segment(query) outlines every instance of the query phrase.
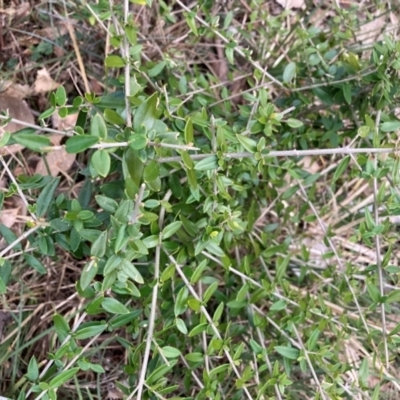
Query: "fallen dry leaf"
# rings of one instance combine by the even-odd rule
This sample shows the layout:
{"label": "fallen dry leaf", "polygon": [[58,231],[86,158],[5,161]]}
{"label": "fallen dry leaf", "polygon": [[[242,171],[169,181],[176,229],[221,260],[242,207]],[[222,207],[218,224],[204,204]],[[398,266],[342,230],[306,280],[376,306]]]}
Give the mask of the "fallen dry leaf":
{"label": "fallen dry leaf", "polygon": [[304,0],[275,0],[278,4],[287,10],[287,9],[300,8],[304,6]]}
{"label": "fallen dry leaf", "polygon": [[361,24],[361,29],[357,32],[356,37],[357,41],[362,43],[362,45],[370,45],[381,39],[383,30],[386,26],[386,14],[376,15],[375,17],[374,15],[372,20],[362,25]]}
{"label": "fallen dry leaf", "polygon": [[[50,174],[54,177],[61,173],[66,173],[70,169],[74,162],[77,154],[68,154],[63,146],[62,148],[51,151],[46,154],[46,160],[49,167]],[[44,159],[45,158],[41,158],[36,167],[35,172],[36,174],[47,175],[48,173]],[[62,135],[53,135],[49,138],[54,146],[58,146],[64,136]]]}
{"label": "fallen dry leaf", "polygon": [[14,19],[18,19],[24,17],[28,15],[30,11],[30,6],[29,2],[25,2],[19,5],[15,6],[14,6],[4,9],[0,9],[0,15],[3,14],[8,16],[9,18]]}
{"label": "fallen dry leaf", "polygon": [[55,112],[52,116],[52,123],[54,128],[63,131],[73,130],[76,124],[77,119],[78,117],[78,113],[72,114],[64,118],[61,118],[58,113],[59,112]]}
{"label": "fallen dry leaf", "polygon": [[53,26],[49,26],[45,28],[38,30],[35,31],[35,34],[41,37],[46,38],[51,40],[55,40],[61,36],[62,36],[68,33],[67,25],[63,22],[59,22]]}
{"label": "fallen dry leaf", "polygon": [[8,81],[1,81],[0,84],[0,93],[3,95],[9,96],[14,98],[23,99],[27,97],[28,97],[31,92],[29,85],[26,85],[16,84],[11,81],[7,80]]}
{"label": "fallen dry leaf", "polygon": [[37,72],[37,77],[33,85],[33,89],[34,93],[39,94],[44,94],[49,92],[50,91],[57,89],[60,85],[52,79],[47,69],[43,68]]}
{"label": "fallen dry leaf", "polygon": [[[29,107],[25,101],[21,99],[6,95],[7,94],[0,94],[0,112],[7,112],[10,117],[25,123],[34,124],[34,118],[32,113]],[[25,127],[25,126],[16,122],[9,122],[6,126],[0,127],[0,134],[5,131],[15,132]]]}

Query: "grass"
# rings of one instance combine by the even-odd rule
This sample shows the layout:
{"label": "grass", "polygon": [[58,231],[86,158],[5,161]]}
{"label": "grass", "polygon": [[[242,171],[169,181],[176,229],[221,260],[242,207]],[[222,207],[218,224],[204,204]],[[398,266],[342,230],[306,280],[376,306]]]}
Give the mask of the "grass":
{"label": "grass", "polygon": [[[46,68],[61,88],[51,98],[50,91],[33,90],[27,100],[34,113],[40,136],[50,135],[44,125],[65,136],[60,143],[77,156],[72,167],[62,173],[53,192],[51,178],[32,179],[38,160],[45,158],[32,131],[13,135],[5,147],[22,143],[24,150],[1,157],[0,191],[3,210],[12,209],[18,196],[29,206],[21,208],[9,229],[0,224],[3,240],[0,244],[2,289],[0,319],[0,394],[11,398],[124,399],[204,398],[239,399],[287,398],[358,399],[395,398],[399,387],[396,356],[398,339],[398,250],[396,224],[399,206],[397,144],[398,53],[396,18],[400,11],[395,3],[364,2],[362,7],[350,2],[316,5],[308,3],[299,9],[285,10],[275,2],[188,3],[177,0],[153,3],[152,7],[125,2],[121,4],[40,3],[16,16],[14,5],[0,3],[12,15],[3,32],[1,79],[34,88],[38,70]],[[71,134],[51,124],[51,109],[80,111],[75,132],[101,138],[97,142],[72,152]],[[107,271],[114,255],[135,266],[128,279]]]}

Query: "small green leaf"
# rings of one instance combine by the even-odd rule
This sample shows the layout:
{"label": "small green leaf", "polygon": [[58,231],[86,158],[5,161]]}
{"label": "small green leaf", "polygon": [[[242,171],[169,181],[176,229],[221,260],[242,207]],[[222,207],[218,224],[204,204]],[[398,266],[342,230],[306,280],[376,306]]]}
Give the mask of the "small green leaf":
{"label": "small green leaf", "polygon": [[7,291],[6,285],[3,279],[0,276],[0,294],[5,294]]}
{"label": "small green leaf", "polygon": [[148,75],[151,77],[155,77],[160,74],[165,67],[167,62],[163,61],[157,64],[152,68],[148,71]]}
{"label": "small green leaf", "polygon": [[381,296],[378,288],[373,284],[369,282],[367,282],[367,290],[371,298],[375,303],[379,303],[381,298]]}
{"label": "small green leaf", "polygon": [[76,375],[80,368],[76,367],[69,370],[64,371],[60,373],[54,378],[49,382],[49,386],[52,390],[61,386],[66,382],[71,379]]}
{"label": "small green leaf", "polygon": [[107,128],[107,127],[103,118],[100,114],[97,114],[92,118],[90,128],[90,132],[92,136],[97,137],[104,139],[106,139],[108,135]]}
{"label": "small green leaf", "polygon": [[84,290],[89,286],[97,272],[98,268],[97,263],[92,260],[92,261],[87,262],[84,267],[80,278],[80,285],[82,290]]}
{"label": "small green leaf", "polygon": [[285,357],[292,360],[297,360],[299,356],[300,352],[298,349],[290,347],[284,346],[275,346],[275,350],[280,354]]}
{"label": "small green leaf", "polygon": [[121,268],[124,273],[134,281],[140,284],[143,284],[144,282],[143,278],[139,271],[137,269],[132,263],[127,260],[123,260],[121,264]]}
{"label": "small green leaf", "polygon": [[143,174],[143,178],[145,182],[155,181],[154,180],[159,177],[160,173],[160,166],[158,162],[154,160],[152,160],[145,166]]}
{"label": "small green leaf", "polygon": [[78,330],[73,334],[74,339],[81,340],[87,339],[100,334],[107,328],[107,325],[103,323],[99,322],[93,322],[95,323],[90,322],[88,326],[83,325],[82,327],[78,328]]}
{"label": "small green leaf", "polygon": [[400,129],[400,121],[388,121],[390,122],[385,122],[380,125],[380,130],[383,132],[392,132]]}
{"label": "small green leaf", "polygon": [[36,213],[37,217],[41,217],[45,214],[49,207],[53,199],[54,194],[57,187],[59,183],[60,178],[55,178],[46,185],[42,190],[39,196],[38,195]]}
{"label": "small green leaf", "polygon": [[104,298],[102,302],[102,307],[107,311],[113,314],[129,314],[129,309],[128,311],[127,307],[117,300],[113,298]]}
{"label": "small green leaf", "polygon": [[91,255],[98,258],[102,258],[104,255],[106,250],[107,240],[107,231],[103,231],[96,239],[92,244],[91,249]]}
{"label": "small green leaf", "polygon": [[177,295],[174,307],[174,312],[175,316],[181,315],[182,313],[186,311],[187,307],[188,290],[185,286],[180,289],[180,290]]}
{"label": "small green leaf", "polygon": [[98,143],[99,138],[95,136],[89,135],[75,135],[67,140],[66,145],[66,149],[67,153],[73,154],[74,153],[78,153],[83,151]]}
{"label": "small green leaf", "polygon": [[110,109],[106,109],[104,112],[104,119],[108,122],[112,124],[119,125],[124,125],[126,122],[123,117],[114,110]]}
{"label": "small green leaf", "polygon": [[8,142],[11,136],[11,133],[7,131],[5,131],[0,138],[0,148],[4,147]]}
{"label": "small green leaf", "polygon": [[148,141],[147,137],[143,134],[133,134],[129,139],[129,145],[132,149],[136,150],[140,150],[146,147]]}
{"label": "small green leaf", "polygon": [[336,182],[339,178],[343,177],[343,174],[344,172],[347,168],[349,164],[350,160],[350,155],[346,155],[341,161],[336,169],[336,170],[332,179],[332,182]]}
{"label": "small green leaf", "polygon": [[171,370],[175,364],[171,362],[170,365],[164,364],[154,370],[146,380],[146,384],[151,385],[154,383],[159,381],[163,376],[167,374],[167,372]]}
{"label": "small green leaf", "polygon": [[238,134],[236,134],[236,136],[241,145],[247,150],[252,153],[256,152],[257,150],[257,144],[254,140],[249,138],[249,137]]}
{"label": "small green leaf", "polygon": [[196,163],[196,166],[195,164],[194,169],[200,171],[213,170],[218,168],[218,160],[217,156],[211,155],[213,156],[209,156]]}
{"label": "small green leaf", "polygon": [[164,356],[169,359],[170,358],[177,358],[181,355],[181,351],[178,349],[174,347],[168,346],[164,346],[166,347],[162,347],[161,350]]}
{"label": "small green leaf", "polygon": [[59,86],[56,91],[55,96],[56,103],[60,106],[64,106],[66,102],[67,96],[66,97],[66,92],[63,86]]}
{"label": "small green leaf", "polygon": [[294,62],[289,62],[291,63],[287,64],[284,70],[283,75],[283,82],[286,83],[290,83],[296,75],[296,63]]}
{"label": "small green leaf", "polygon": [[189,332],[188,331],[185,322],[180,318],[176,318],[175,322],[178,330],[185,335]]}
{"label": "small green leaf", "polygon": [[182,222],[180,221],[176,221],[171,223],[164,228],[162,232],[162,238],[165,239],[169,238],[170,237],[174,234],[181,228],[182,224]]}
{"label": "small green leaf", "polygon": [[193,127],[193,123],[191,118],[188,118],[185,125],[184,134],[186,144],[191,144],[194,142]]}
{"label": "small green leaf", "polygon": [[37,258],[30,254],[24,254],[24,258],[27,263],[33,268],[41,274],[43,275],[47,274],[47,270],[44,266]]}
{"label": "small green leaf", "polygon": [[111,160],[110,156],[108,152],[104,150],[96,150],[93,154],[91,160],[91,165],[98,174],[102,177],[106,177],[108,174],[110,170],[111,164]]}
{"label": "small green leaf", "polygon": [[56,314],[52,317],[56,332],[60,342],[62,343],[69,334],[70,332],[70,328],[64,317],[59,314]]}
{"label": "small green leaf", "polygon": [[34,151],[42,151],[43,148],[51,146],[51,143],[49,138],[45,136],[26,133],[20,132],[22,133],[16,133],[12,136],[15,141],[25,147],[30,149]]}
{"label": "small green leaf", "polygon": [[120,56],[116,55],[110,55],[106,57],[105,62],[106,67],[117,68],[125,67],[125,61]]}
{"label": "small green leaf", "polygon": [[185,17],[187,23],[190,29],[194,34],[196,36],[198,36],[199,35],[196,24],[195,20],[191,13],[190,14],[186,14]]}
{"label": "small green leaf", "polygon": [[149,130],[152,128],[157,118],[157,112],[158,98],[157,93],[155,93],[151,96],[139,106],[134,115],[133,127],[135,131],[138,131],[141,125],[143,125]]}
{"label": "small green leaf", "polygon": [[203,323],[196,326],[190,331],[188,336],[191,337],[196,336],[196,335],[201,333],[207,329],[209,325],[207,324],[209,323]]}
{"label": "small green leaf", "polygon": [[397,302],[400,300],[400,289],[395,289],[397,290],[393,290],[388,294],[386,302],[388,303]]}
{"label": "small green leaf", "polygon": [[37,380],[39,376],[39,370],[37,362],[35,356],[32,356],[28,365],[28,368],[26,376],[28,380],[32,381],[33,382]]}
{"label": "small green leaf", "polygon": [[300,120],[292,118],[290,118],[285,121],[291,128],[299,128],[303,126],[303,122],[300,121]]}

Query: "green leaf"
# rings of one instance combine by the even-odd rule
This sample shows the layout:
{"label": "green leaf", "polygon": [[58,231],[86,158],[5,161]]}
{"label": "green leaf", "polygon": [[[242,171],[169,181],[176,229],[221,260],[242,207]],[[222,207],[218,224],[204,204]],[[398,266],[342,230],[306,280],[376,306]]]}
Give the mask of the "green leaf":
{"label": "green leaf", "polygon": [[169,346],[165,346],[161,348],[161,350],[164,356],[169,359],[172,358],[177,358],[181,355],[181,351],[178,349],[174,347]]}
{"label": "green leaf", "polygon": [[294,62],[290,62],[290,63],[286,65],[283,74],[283,78],[282,78],[284,83],[290,83],[296,75],[296,63]]}
{"label": "green leaf", "polygon": [[90,135],[75,135],[67,140],[66,145],[66,151],[71,154],[78,153],[83,151],[98,143],[99,139],[98,137]]}
{"label": "green leaf", "polygon": [[218,168],[218,160],[217,156],[211,155],[213,156],[209,156],[196,163],[196,166],[195,164],[194,169],[200,171],[213,170]]}
{"label": "green leaf", "polygon": [[49,138],[42,135],[37,135],[28,133],[24,133],[22,132],[20,133],[16,133],[12,136],[15,141],[19,144],[34,151],[42,151],[43,148],[51,146],[51,142]]}
{"label": "green leaf", "polygon": [[184,164],[188,169],[192,169],[194,167],[194,163],[192,159],[188,153],[187,151],[181,151],[181,154],[182,160]]}
{"label": "green leaf", "polygon": [[33,382],[37,380],[39,376],[39,370],[37,362],[35,356],[32,356],[28,365],[28,369],[26,375],[27,379]]}
{"label": "green leaf", "polygon": [[103,118],[100,114],[97,114],[92,118],[90,128],[90,132],[92,136],[101,138],[102,139],[106,139],[108,135],[107,127]]}
{"label": "green leaf", "polygon": [[137,41],[137,29],[134,27],[130,25],[126,25],[124,29],[125,29],[125,33],[127,38],[128,38],[129,43],[133,46],[136,45]]}
{"label": "green leaf", "polygon": [[54,378],[49,382],[49,386],[52,390],[61,386],[76,375],[80,368],[76,367],[69,370],[64,371],[60,373]]}
{"label": "green leaf", "polygon": [[160,166],[158,162],[154,160],[151,160],[145,167],[143,173],[143,178],[145,182],[155,181],[154,180],[159,177],[160,173]]}
{"label": "green leaf", "polygon": [[352,104],[352,97],[351,86],[347,82],[343,84],[342,89],[345,101],[350,105]]}
{"label": "green leaf", "polygon": [[303,126],[303,122],[300,121],[300,120],[292,118],[290,118],[285,121],[291,128],[299,128]]}
{"label": "green leaf", "polygon": [[157,117],[157,112],[158,98],[157,93],[155,93],[151,96],[139,106],[134,115],[133,127],[135,131],[139,130],[140,126],[143,125],[149,130],[152,128]]}
{"label": "green leaf", "polygon": [[188,331],[185,323],[182,319],[178,318],[176,318],[175,322],[178,330],[185,335],[189,332]]}
{"label": "green leaf", "polygon": [[7,131],[5,131],[0,138],[0,148],[4,147],[8,142],[11,136],[11,133]]}
{"label": "green leaf", "polygon": [[131,136],[130,135],[129,142],[130,143],[129,145],[132,149],[136,150],[140,150],[146,147],[148,141],[147,137],[143,134],[135,134]]}
{"label": "green leaf", "polygon": [[297,360],[300,354],[300,352],[298,349],[290,347],[284,346],[275,346],[275,350],[280,354],[285,357],[292,360]]}
{"label": "green leaf", "polygon": [[385,122],[380,125],[380,130],[383,132],[392,132],[400,129],[400,121],[388,121],[390,122]]}
{"label": "green leaf", "polygon": [[208,323],[203,323],[196,326],[190,331],[188,336],[191,337],[196,336],[196,335],[201,333],[205,331],[208,327],[209,326]]}
{"label": "green leaf", "polygon": [[123,260],[121,264],[121,268],[124,273],[134,281],[140,284],[143,284],[144,282],[142,275],[140,273],[132,263],[127,260]]}
{"label": "green leaf", "polygon": [[195,36],[197,36],[199,35],[196,24],[194,17],[190,14],[185,14],[185,18],[188,25],[191,31],[193,32]]}
{"label": "green leaf", "polygon": [[70,332],[70,328],[64,317],[59,314],[55,314],[52,318],[55,326],[55,330],[59,339],[60,342],[62,343],[69,334]]}
{"label": "green leaf", "polygon": [[123,117],[114,110],[110,109],[106,109],[104,112],[104,117],[106,121],[112,124],[119,125],[124,125],[126,122]]}
{"label": "green leaf", "polygon": [[6,285],[3,279],[2,278],[1,276],[0,278],[0,294],[5,294],[7,291]]}
{"label": "green leaf", "polygon": [[102,302],[102,307],[107,311],[113,314],[129,314],[129,311],[127,307],[117,300],[113,298],[104,298]]}
{"label": "green leaf", "polygon": [[113,199],[110,198],[106,196],[100,195],[96,195],[95,198],[98,205],[105,211],[111,212],[111,213],[115,212],[118,207],[118,203]]}
{"label": "green leaf", "polygon": [[257,150],[257,144],[254,140],[249,138],[249,137],[238,134],[236,134],[236,136],[241,145],[248,151],[252,153],[256,152]]}
{"label": "green leaf", "polygon": [[187,118],[189,119],[186,122],[184,132],[185,143],[189,145],[194,143],[193,124],[193,123],[191,118]]}
{"label": "green leaf", "polygon": [[171,223],[164,228],[162,232],[162,238],[165,239],[166,239],[170,237],[176,233],[181,227],[182,226],[182,222],[180,221],[176,221]]}
{"label": "green leaf", "polygon": [[54,194],[57,187],[59,183],[60,178],[55,178],[46,185],[42,190],[40,194],[37,199],[37,203],[36,214],[38,217],[42,217],[45,214],[49,207],[53,199]]}
{"label": "green leaf", "polygon": [[84,325],[79,328],[78,329],[73,335],[74,339],[78,340],[82,340],[87,339],[100,334],[107,328],[107,324],[100,322],[90,322],[88,326]]}
{"label": "green leaf", "polygon": [[336,169],[336,170],[332,179],[332,183],[336,182],[339,178],[343,177],[343,174],[344,172],[347,168],[349,164],[350,160],[350,155],[346,155],[341,161]]}
{"label": "green leaf", "polygon": [[106,177],[108,174],[110,170],[111,164],[111,160],[110,156],[108,152],[104,150],[96,150],[93,154],[91,160],[91,164],[95,171],[102,177]]}
{"label": "green leaf", "polygon": [[116,55],[110,55],[106,57],[105,61],[105,65],[106,67],[117,68],[125,67],[125,61],[120,56]]}
{"label": "green leaf", "polygon": [[203,353],[197,352],[193,352],[185,355],[185,359],[189,362],[196,363],[200,363],[204,361],[204,357]]}
{"label": "green leaf", "polygon": [[44,266],[37,258],[30,254],[24,254],[24,258],[27,263],[33,268],[41,274],[43,275],[47,274],[47,270]]}
{"label": "green leaf", "polygon": [[90,284],[97,273],[98,268],[97,263],[92,260],[88,262],[87,262],[84,267],[80,278],[80,285],[82,290],[85,290]]}
{"label": "green leaf", "polygon": [[56,91],[55,96],[56,103],[60,106],[64,106],[67,98],[65,89],[63,86],[59,86]]}
{"label": "green leaf", "polygon": [[174,312],[175,316],[181,315],[182,314],[186,311],[187,307],[188,290],[185,285],[184,287],[182,287],[178,293],[174,306]]}
{"label": "green leaf", "polygon": [[381,298],[381,296],[379,290],[376,286],[376,285],[369,282],[367,282],[367,290],[371,298],[375,303],[379,303]]}
{"label": "green leaf", "polygon": [[102,258],[104,255],[106,250],[107,242],[107,231],[103,231],[96,239],[92,244],[91,249],[91,255],[98,258]]}
{"label": "green leaf", "polygon": [[400,289],[395,289],[397,290],[393,290],[388,294],[386,302],[388,303],[397,302],[400,300]]}
{"label": "green leaf", "polygon": [[152,68],[148,71],[148,75],[151,77],[155,77],[160,74],[165,67],[167,62],[163,61],[157,64]]}
{"label": "green leaf", "polygon": [[154,383],[158,382],[163,376],[167,374],[167,372],[171,370],[174,366],[176,364],[171,362],[170,365],[165,365],[167,364],[162,365],[154,370],[151,374],[146,380],[146,382],[148,385],[152,385]]}

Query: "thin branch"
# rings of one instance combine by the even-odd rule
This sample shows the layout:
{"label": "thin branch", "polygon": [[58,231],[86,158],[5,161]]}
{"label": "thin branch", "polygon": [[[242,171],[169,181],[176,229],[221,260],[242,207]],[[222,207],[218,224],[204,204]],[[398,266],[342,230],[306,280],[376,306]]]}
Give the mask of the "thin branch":
{"label": "thin branch", "polygon": [[[400,152],[400,149],[394,148],[356,148],[342,147],[344,148],[321,149],[299,150],[283,150],[271,151],[265,154],[261,154],[265,157],[300,157],[318,155],[336,155],[359,154],[387,154]],[[250,158],[254,158],[254,153],[248,152],[239,152],[235,153],[225,153],[224,157],[233,159]],[[156,160],[160,163],[167,163],[181,161],[181,156],[172,156],[170,157],[161,157]],[[212,156],[216,156],[216,153],[205,153],[201,154],[196,154],[189,156],[194,160],[200,160]]]}
{"label": "thin branch", "polygon": [[12,118],[8,118],[7,116],[1,115],[0,116],[0,121],[2,120],[6,120],[26,127],[36,129],[34,130],[41,131],[51,133],[59,134],[62,135],[71,136],[73,135],[72,131],[62,131],[44,127],[39,126],[39,125],[28,123],[18,119]]}
{"label": "thin branch", "polygon": [[[382,264],[381,253],[380,236],[377,232],[375,235],[375,247],[377,268],[378,274],[380,295],[382,298],[385,294],[384,287],[385,286],[384,281]],[[384,348],[385,359],[385,363],[386,369],[389,369],[389,355],[387,339],[387,330],[385,308],[385,304],[382,302],[380,306],[381,310],[382,337]],[[374,217],[376,226],[380,225],[379,224],[379,205],[378,192],[379,190],[378,179],[374,173],[373,184],[374,210]],[[376,117],[375,126],[375,134],[377,134],[379,129],[379,125],[381,116],[381,110],[378,110]],[[378,167],[378,158],[375,154],[374,159],[374,165],[376,171]]]}

